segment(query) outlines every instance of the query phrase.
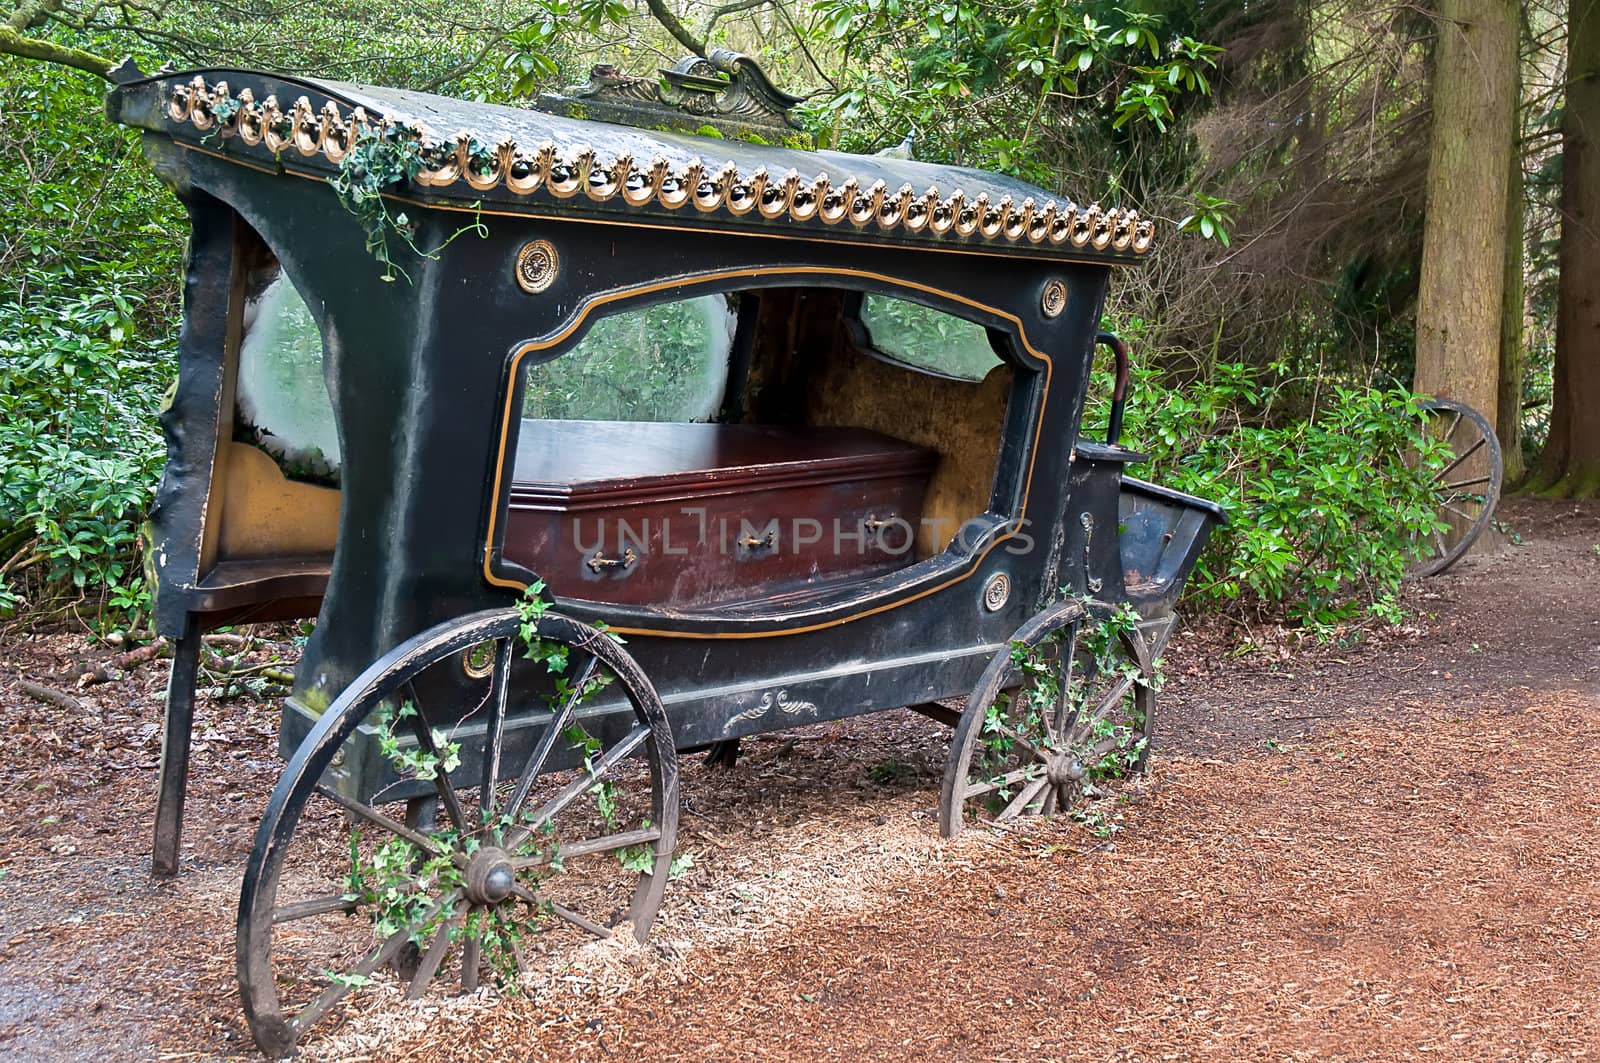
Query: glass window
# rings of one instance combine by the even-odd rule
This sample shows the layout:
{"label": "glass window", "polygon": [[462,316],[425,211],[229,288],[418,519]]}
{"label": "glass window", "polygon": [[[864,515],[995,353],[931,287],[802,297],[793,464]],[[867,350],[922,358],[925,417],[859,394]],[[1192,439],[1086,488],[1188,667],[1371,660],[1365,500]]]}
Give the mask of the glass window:
{"label": "glass window", "polygon": [[532,418],[626,421],[710,421],[721,410],[737,323],[736,299],[717,294],[622,311],[597,320],[579,342],[564,355],[528,369],[523,414]]}
{"label": "glass window", "polygon": [[874,294],[865,295],[858,315],[873,349],[889,358],[920,370],[965,380],[980,381],[1002,361],[991,346],[987,328],[947,313],[905,300]]}
{"label": "glass window", "polygon": [[336,480],[340,465],[340,447],[332,407],[323,374],[323,346],[320,332],[300,294],[280,271],[275,278],[245,304],[236,389],[237,416],[246,435],[275,458],[288,475],[313,479]]}

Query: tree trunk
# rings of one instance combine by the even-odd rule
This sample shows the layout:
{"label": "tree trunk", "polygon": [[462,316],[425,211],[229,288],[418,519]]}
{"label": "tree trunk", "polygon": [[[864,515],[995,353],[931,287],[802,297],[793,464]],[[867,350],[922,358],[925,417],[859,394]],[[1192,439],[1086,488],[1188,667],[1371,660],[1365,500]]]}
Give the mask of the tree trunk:
{"label": "tree trunk", "polygon": [[[1513,123],[1513,142],[1508,170],[1508,191],[1506,205],[1506,228],[1499,364],[1498,416],[1495,423],[1504,458],[1504,483],[1518,484],[1527,473],[1522,454],[1522,411],[1526,358],[1524,346],[1525,294],[1525,188],[1519,135],[1521,122]],[[1520,101],[1521,80],[1519,71],[1517,97]]]}
{"label": "tree trunk", "polygon": [[1519,7],[1517,0],[1440,0],[1433,91],[1433,123],[1417,322],[1415,390],[1426,394],[1457,399],[1479,409],[1492,424],[1497,418],[1500,339],[1506,251],[1507,188],[1514,128],[1518,55]]}
{"label": "tree trunk", "polygon": [[1587,0],[1571,0],[1569,5],[1567,94],[1563,119],[1562,209],[1552,415],[1549,434],[1531,488],[1562,497],[1590,497],[1600,494],[1600,352],[1600,142],[1600,10]]}

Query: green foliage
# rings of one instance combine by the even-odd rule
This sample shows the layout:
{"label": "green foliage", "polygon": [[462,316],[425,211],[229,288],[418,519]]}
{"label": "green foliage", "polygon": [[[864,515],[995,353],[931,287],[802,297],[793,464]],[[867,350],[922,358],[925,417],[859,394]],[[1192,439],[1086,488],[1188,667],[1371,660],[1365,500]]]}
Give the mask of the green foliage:
{"label": "green foliage", "polygon": [[555,360],[529,368],[524,400],[524,415],[536,418],[665,421],[708,420],[718,412],[727,371],[727,359],[732,346],[736,316],[726,296],[709,295],[622,311],[596,320],[574,347]]}
{"label": "green foliage", "polygon": [[147,71],[170,59],[179,67],[234,66],[429,91],[465,98],[503,102],[513,95],[504,62],[516,46],[508,43],[507,35],[529,27],[538,31],[537,49],[545,63],[569,65],[576,44],[603,30],[614,31],[615,20],[628,11],[618,0],[413,0],[404,4],[328,0],[314,5],[285,0],[260,0],[220,11],[213,5],[187,0],[113,8],[82,0],[50,3],[51,16],[63,24],[87,26],[88,38],[78,33],[63,41],[115,58],[133,53]]}
{"label": "green foliage", "polygon": [[392,731],[392,721],[410,719],[418,712],[410,702],[403,704],[392,719],[386,716],[380,719],[379,747],[381,752],[400,771],[413,773],[414,777],[426,781],[433,781],[442,773],[448,774],[460,766],[460,744],[449,740],[444,734],[436,729],[430,732],[437,755],[416,749],[405,749]]}
{"label": "green foliage", "polygon": [[24,62],[0,58],[0,231],[0,616],[28,602],[37,607],[65,601],[99,621],[119,624],[147,602],[138,554],[138,524],[150,500],[163,452],[156,417],[171,371],[184,213],[142,164],[135,134],[105,124],[98,81]]}
{"label": "green foliage", "polygon": [[[1420,398],[1406,391],[1294,378],[1280,364],[1264,370],[1240,364],[1211,365],[1200,375],[1176,380],[1136,366],[1129,394],[1123,442],[1150,455],[1150,463],[1130,469],[1136,475],[1225,505],[1231,523],[1217,530],[1189,581],[1189,599],[1213,606],[1271,607],[1313,627],[1345,622],[1392,598],[1419,543],[1435,529],[1438,500],[1431,476],[1445,461],[1441,445],[1422,438]],[[1104,418],[1110,386],[1095,387],[1085,425]],[[1296,410],[1309,396],[1310,410]]]}
{"label": "green foliage", "polygon": [[1230,246],[1229,230],[1234,222],[1230,210],[1233,206],[1231,201],[1198,193],[1195,197],[1195,210],[1179,223],[1179,231],[1197,234],[1207,240],[1215,239],[1225,247]]}
{"label": "green foliage", "polygon": [[1142,126],[1164,135],[1183,108],[1182,97],[1210,93],[1209,72],[1220,50],[1187,36],[1193,20],[1181,4],[1164,5],[1160,15],[1145,6],[1090,0],[1063,3],[1037,0],[977,4],[946,0],[923,6],[897,0],[822,0],[815,8],[813,48],[839,56],[833,91],[808,112],[821,140],[857,152],[879,148],[914,128],[926,134],[919,144],[923,156],[1004,170],[1049,187],[1076,169],[1059,150],[1063,137],[1093,136],[1103,150],[1114,139],[1129,147],[1143,139]]}
{"label": "green foliage", "polygon": [[987,329],[944,312],[902,299],[878,295],[867,295],[862,302],[860,317],[875,347],[885,355],[916,367],[967,380],[981,380],[1002,361],[990,343]]}
{"label": "green foliage", "polygon": [[553,20],[539,22],[512,32],[507,36],[508,54],[502,59],[501,70],[511,78],[510,92],[514,97],[525,98],[535,96],[544,84],[559,74],[559,66],[549,53],[549,47],[557,29],[557,24]]}

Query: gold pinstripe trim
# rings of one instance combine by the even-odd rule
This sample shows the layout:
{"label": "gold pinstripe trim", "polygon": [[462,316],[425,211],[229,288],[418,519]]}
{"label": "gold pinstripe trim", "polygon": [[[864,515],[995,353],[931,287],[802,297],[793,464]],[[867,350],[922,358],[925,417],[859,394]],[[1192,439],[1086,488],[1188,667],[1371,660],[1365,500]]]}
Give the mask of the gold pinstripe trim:
{"label": "gold pinstripe trim", "polygon": [[[516,393],[516,375],[525,356],[557,346],[575,333],[596,309],[624,299],[674,288],[688,289],[736,278],[782,276],[846,276],[869,280],[944,298],[1010,321],[1024,350],[1044,364],[1045,377],[1018,514],[1018,525],[1025,519],[1053,370],[1053,359],[1033,345],[1020,318],[1006,311],[948,291],[876,272],[826,267],[765,267],[718,271],[602,293],[587,300],[572,319],[554,334],[517,345],[510,358],[506,401],[497,452],[492,505],[483,554],[482,571],[488,584],[523,591],[528,584],[502,577],[493,572],[492,561],[506,467],[506,455]],[[940,584],[848,616],[809,625],[756,632],[698,632],[619,627],[612,629],[622,634],[701,639],[758,638],[804,633],[841,625],[911,603],[967,579],[976,572],[990,552],[1016,534],[1009,531],[992,539],[983,552],[972,558],[968,571]]]}

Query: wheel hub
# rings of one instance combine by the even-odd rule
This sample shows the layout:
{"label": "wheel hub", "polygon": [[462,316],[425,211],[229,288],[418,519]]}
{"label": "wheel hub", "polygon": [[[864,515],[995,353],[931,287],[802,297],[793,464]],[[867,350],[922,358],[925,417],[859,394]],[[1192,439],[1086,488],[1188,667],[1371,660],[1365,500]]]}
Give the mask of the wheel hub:
{"label": "wheel hub", "polygon": [[1054,786],[1061,787],[1081,781],[1088,773],[1077,757],[1069,753],[1053,756],[1047,767],[1047,776]]}
{"label": "wheel hub", "polygon": [[467,898],[475,904],[497,905],[511,896],[515,882],[515,877],[509,856],[504,850],[496,847],[484,847],[471,857],[465,872]]}

